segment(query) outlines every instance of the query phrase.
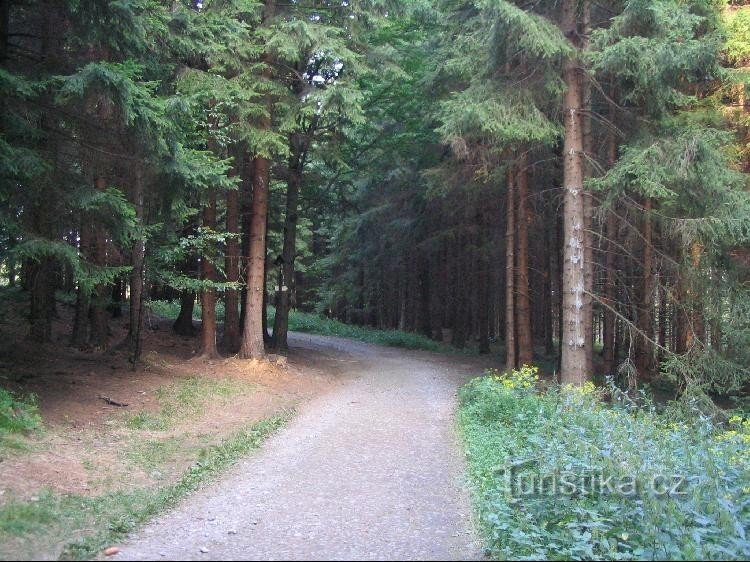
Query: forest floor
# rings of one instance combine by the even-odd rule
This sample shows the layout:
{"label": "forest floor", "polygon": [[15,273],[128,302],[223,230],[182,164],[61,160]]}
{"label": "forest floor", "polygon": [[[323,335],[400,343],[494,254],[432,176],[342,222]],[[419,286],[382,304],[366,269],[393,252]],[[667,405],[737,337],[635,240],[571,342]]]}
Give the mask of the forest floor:
{"label": "forest floor", "polygon": [[204,488],[173,511],[156,519],[122,545],[118,560],[208,559],[478,559],[483,553],[474,530],[460,445],[454,432],[457,389],[471,376],[481,372],[485,359],[449,356],[428,352],[386,348],[340,338],[295,334],[290,343],[300,356],[322,356],[337,379],[348,382],[308,402],[289,425],[269,439],[262,451],[236,465],[215,485]]}
{"label": "forest floor", "polygon": [[[183,338],[172,334],[169,320],[151,316],[144,342],[144,367],[131,372],[125,352],[81,352],[66,346],[73,307],[59,303],[52,344],[45,346],[32,345],[25,340],[24,302],[0,298],[0,386],[21,395],[35,394],[44,428],[23,436],[0,436],[0,559],[52,559],[87,555],[110,535],[109,530],[126,530],[169,503],[173,494],[193,486],[192,480],[186,483],[185,475],[206,457],[215,459],[217,446],[229,444],[252,449],[298,405],[342,383],[323,358],[314,352],[292,353],[283,364],[240,361],[232,358],[207,361],[195,357],[197,338]],[[119,342],[126,334],[125,318],[112,321],[111,342]],[[274,421],[267,427],[253,428],[265,419]],[[224,454],[220,461],[228,465],[233,460]],[[125,405],[120,407],[107,402],[106,398]],[[171,490],[169,499],[161,492]]]}

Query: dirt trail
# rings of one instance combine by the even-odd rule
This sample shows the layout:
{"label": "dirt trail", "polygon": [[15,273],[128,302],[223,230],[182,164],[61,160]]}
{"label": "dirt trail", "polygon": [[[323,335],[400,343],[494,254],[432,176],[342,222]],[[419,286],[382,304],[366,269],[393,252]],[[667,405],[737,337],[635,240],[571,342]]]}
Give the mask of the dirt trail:
{"label": "dirt trail", "polygon": [[191,496],[178,509],[154,521],[123,545],[117,560],[204,559],[477,559],[482,552],[473,528],[459,447],[453,429],[456,390],[468,375],[477,373],[478,365],[434,354],[383,348],[346,340],[296,334],[289,341],[298,354],[313,356],[347,381],[333,391],[308,403],[285,429],[269,440],[261,451],[239,463],[221,481]]}

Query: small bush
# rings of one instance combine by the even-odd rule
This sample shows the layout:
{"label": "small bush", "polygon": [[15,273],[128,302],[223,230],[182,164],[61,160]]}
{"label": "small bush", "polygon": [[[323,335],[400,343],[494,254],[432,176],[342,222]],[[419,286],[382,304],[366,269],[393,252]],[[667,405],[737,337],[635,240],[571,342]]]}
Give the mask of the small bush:
{"label": "small bush", "polygon": [[697,415],[690,420],[658,413],[647,402],[645,407],[603,403],[603,391],[589,384],[581,388],[555,386],[540,394],[536,388],[535,369],[528,367],[505,375],[494,373],[473,380],[460,391],[460,421],[478,513],[491,556],[501,559],[747,559],[750,555],[747,533],[750,528],[750,422],[736,415],[727,427],[720,427]]}
{"label": "small bush", "polygon": [[41,427],[42,421],[38,411],[35,397],[32,395],[22,398],[17,397],[7,390],[0,389],[0,435],[4,434],[19,433],[35,430]]}

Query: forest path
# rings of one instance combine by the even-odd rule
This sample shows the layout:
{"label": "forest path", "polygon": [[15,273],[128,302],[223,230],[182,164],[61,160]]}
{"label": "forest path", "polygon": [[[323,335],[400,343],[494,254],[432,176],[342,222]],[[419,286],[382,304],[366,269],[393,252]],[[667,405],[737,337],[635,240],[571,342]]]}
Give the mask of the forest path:
{"label": "forest path", "polygon": [[478,559],[483,554],[474,530],[454,420],[457,388],[471,375],[482,371],[476,360],[379,347],[339,338],[295,334],[289,339],[293,358],[310,358],[341,377],[342,385],[304,405],[295,419],[266,443],[260,451],[237,464],[222,479],[188,498],[175,510],[153,521],[122,545],[118,560],[307,559]]}

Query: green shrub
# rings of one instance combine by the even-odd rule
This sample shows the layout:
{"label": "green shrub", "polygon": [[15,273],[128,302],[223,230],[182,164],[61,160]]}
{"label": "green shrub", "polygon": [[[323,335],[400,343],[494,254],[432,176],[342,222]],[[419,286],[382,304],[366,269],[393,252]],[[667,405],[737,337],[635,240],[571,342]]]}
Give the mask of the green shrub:
{"label": "green shrub", "polygon": [[652,406],[634,407],[633,402],[605,404],[602,391],[590,384],[580,388],[551,388],[542,394],[536,390],[534,368],[526,368],[506,375],[493,374],[470,381],[460,392],[460,426],[466,443],[468,463],[478,513],[491,556],[501,559],[745,559],[750,557],[750,544],[746,536],[750,522],[750,422],[740,417],[732,417],[729,428],[721,428],[697,416],[690,420],[657,413]]}
{"label": "green shrub", "polygon": [[22,398],[17,397],[7,390],[0,389],[0,435],[5,434],[26,432],[40,428],[42,423],[38,410],[35,397],[32,395]]}

